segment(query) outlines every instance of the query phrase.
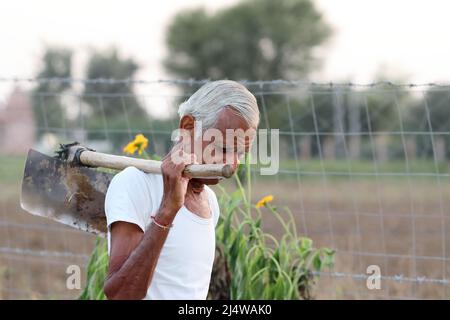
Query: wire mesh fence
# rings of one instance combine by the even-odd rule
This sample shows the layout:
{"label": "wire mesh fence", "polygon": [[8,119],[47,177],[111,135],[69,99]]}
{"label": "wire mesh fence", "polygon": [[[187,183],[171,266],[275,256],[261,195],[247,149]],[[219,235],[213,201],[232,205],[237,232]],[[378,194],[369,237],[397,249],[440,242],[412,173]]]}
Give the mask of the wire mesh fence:
{"label": "wire mesh fence", "polygon": [[[356,84],[311,83],[296,81],[275,80],[260,82],[242,82],[256,95],[261,113],[260,128],[279,129],[279,167],[277,175],[261,176],[256,168],[253,172],[253,198],[257,199],[268,194],[274,195],[276,206],[289,206],[296,218],[299,232],[313,239],[317,246],[328,246],[337,250],[334,270],[321,274],[315,289],[317,298],[449,299],[450,277],[450,214],[448,209],[450,202],[450,168],[448,161],[450,154],[450,86],[434,84],[395,84],[383,82],[364,85]],[[52,153],[59,142],[78,141],[99,151],[121,154],[123,146],[139,132],[149,137],[149,154],[165,155],[171,145],[171,133],[178,123],[176,107],[205,82],[192,80],[146,81],[103,79],[0,79],[0,162],[0,204],[0,298],[76,298],[81,291],[66,288],[67,267],[74,264],[84,268],[95,240],[93,236],[26,213],[19,206],[21,178],[27,149],[33,147],[48,154]],[[367,286],[367,267],[377,265],[381,272],[381,288],[370,290]],[[263,227],[275,235],[281,232],[268,215]]]}

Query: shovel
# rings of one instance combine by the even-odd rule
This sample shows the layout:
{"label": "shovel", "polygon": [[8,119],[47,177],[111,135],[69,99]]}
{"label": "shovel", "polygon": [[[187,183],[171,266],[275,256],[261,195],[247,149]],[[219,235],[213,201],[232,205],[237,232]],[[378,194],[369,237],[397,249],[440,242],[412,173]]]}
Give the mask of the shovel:
{"label": "shovel", "polygon": [[[107,189],[114,174],[96,169],[96,167],[122,170],[129,166],[133,166],[147,173],[161,174],[161,162],[107,154],[94,151],[75,142],[71,144],[61,145],[61,150],[57,151],[57,156],[51,157],[32,149],[29,150],[25,166],[21,195],[21,207],[26,211],[34,215],[45,217],[84,231],[104,236],[106,232],[106,217],[104,211],[104,202]],[[183,175],[192,178],[228,178],[232,176],[233,170],[229,164],[193,164],[186,166]]]}

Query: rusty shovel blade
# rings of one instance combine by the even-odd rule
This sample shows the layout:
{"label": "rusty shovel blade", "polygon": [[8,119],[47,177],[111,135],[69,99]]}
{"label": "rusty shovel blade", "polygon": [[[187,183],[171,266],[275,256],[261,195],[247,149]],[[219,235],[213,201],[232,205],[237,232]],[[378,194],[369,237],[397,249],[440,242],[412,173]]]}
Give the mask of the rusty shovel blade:
{"label": "rusty shovel blade", "polygon": [[75,165],[59,159],[51,157],[34,150],[30,149],[27,157],[22,184],[21,201],[21,207],[25,210],[34,215],[45,217],[84,231],[102,235],[106,234],[106,219],[104,211],[104,202],[107,189],[113,175],[90,168]]}

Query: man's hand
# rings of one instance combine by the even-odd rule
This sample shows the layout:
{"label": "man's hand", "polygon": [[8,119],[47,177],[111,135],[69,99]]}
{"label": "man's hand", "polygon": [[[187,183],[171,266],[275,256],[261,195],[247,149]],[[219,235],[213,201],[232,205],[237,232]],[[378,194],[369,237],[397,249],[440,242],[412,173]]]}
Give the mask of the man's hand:
{"label": "man's hand", "polygon": [[163,196],[159,211],[157,215],[158,221],[159,221],[167,225],[171,224],[176,214],[184,204],[185,197],[189,180],[189,178],[183,176],[183,172],[186,166],[192,164],[196,163],[195,155],[187,153],[184,150],[183,144],[177,144],[164,158],[161,165],[164,188]]}

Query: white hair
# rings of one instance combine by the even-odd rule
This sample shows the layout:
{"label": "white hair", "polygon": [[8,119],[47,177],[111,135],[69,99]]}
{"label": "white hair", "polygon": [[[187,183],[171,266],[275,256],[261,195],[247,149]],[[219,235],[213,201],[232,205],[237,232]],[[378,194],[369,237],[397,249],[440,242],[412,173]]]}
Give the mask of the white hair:
{"label": "white hair", "polygon": [[203,129],[211,128],[216,122],[220,112],[226,108],[232,108],[236,114],[244,119],[250,127],[257,128],[259,121],[259,112],[256,99],[252,93],[243,85],[234,81],[228,80],[221,80],[219,81],[209,82],[196,91],[189,99],[180,105],[178,111],[180,118],[186,115],[192,115],[197,121],[201,121]]}

